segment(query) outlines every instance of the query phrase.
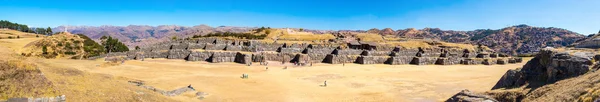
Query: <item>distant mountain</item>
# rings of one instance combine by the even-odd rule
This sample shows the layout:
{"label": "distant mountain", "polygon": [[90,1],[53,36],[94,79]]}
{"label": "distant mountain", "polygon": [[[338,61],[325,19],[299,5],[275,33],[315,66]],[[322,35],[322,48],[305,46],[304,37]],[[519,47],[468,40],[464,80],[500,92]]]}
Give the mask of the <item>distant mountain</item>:
{"label": "distant mountain", "polygon": [[[567,46],[580,39],[586,38],[585,36],[565,29],[549,27],[534,27],[526,25],[517,25],[499,29],[481,29],[470,31],[464,31],[442,30],[438,28],[429,28],[419,29],[411,28],[398,30],[394,30],[387,28],[380,30],[375,28],[367,30],[340,30],[336,31],[330,30],[318,30],[304,29],[304,31],[319,34],[329,33],[338,34],[342,34],[354,32],[361,33],[377,33],[383,35],[410,38],[425,38],[441,40],[449,42],[460,43],[481,44],[489,47],[496,51],[515,55],[522,54],[535,53],[541,48],[548,46],[555,47]],[[214,32],[245,32],[258,27],[238,27],[226,26],[212,27],[205,25],[201,25],[190,27],[171,25],[152,26],[134,25],[128,26],[100,26],[96,27],[90,26],[69,26],[69,32],[76,34],[84,34],[96,40],[103,36],[111,36],[120,40],[130,47],[141,46],[169,40],[171,37],[176,36],[180,38],[184,38],[196,35],[202,35]],[[60,26],[53,29],[53,31],[63,31],[65,26]]]}
{"label": "distant mountain", "polygon": [[[97,40],[103,36],[110,36],[118,39],[130,47],[141,46],[147,45],[155,43],[169,40],[171,37],[176,36],[179,38],[185,38],[190,37],[194,35],[204,35],[213,32],[244,32],[248,31],[252,29],[257,29],[254,27],[236,27],[226,26],[212,27],[205,25],[201,25],[190,27],[171,25],[150,26],[142,25],[131,25],[129,26],[68,26],[68,32],[75,34],[83,34],[93,39]],[[64,31],[65,26],[60,26],[52,29],[54,31]]]}
{"label": "distant mountain", "polygon": [[460,43],[482,44],[491,48],[496,51],[512,54],[524,54],[537,52],[541,48],[548,46],[553,47],[560,47],[569,45],[577,41],[577,40],[585,38],[585,36],[565,29],[549,27],[534,27],[526,25],[516,25],[518,26],[513,26],[495,30],[489,29],[482,29],[471,31],[463,31],[441,30],[438,28],[426,28],[419,30],[413,28],[409,29],[399,30],[395,32],[399,37],[416,38],[427,38],[438,39],[449,42]]}

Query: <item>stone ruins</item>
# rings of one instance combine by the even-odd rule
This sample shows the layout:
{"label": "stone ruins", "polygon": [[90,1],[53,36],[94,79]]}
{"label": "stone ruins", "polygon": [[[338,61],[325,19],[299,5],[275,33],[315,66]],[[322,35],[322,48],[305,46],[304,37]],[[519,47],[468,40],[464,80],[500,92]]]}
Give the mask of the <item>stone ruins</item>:
{"label": "stone ruins", "polygon": [[146,58],[154,58],[183,59],[189,61],[205,61],[214,63],[225,62],[233,62],[250,65],[254,62],[275,61],[287,63],[296,63],[300,65],[306,65],[310,63],[323,63],[338,64],[347,63],[370,64],[381,64],[400,65],[404,64],[425,65],[453,65],[457,64],[470,65],[482,64],[487,65],[517,63],[522,62],[521,58],[511,56],[490,51],[481,50],[477,51],[441,46],[435,46],[431,48],[422,48],[410,49],[393,46],[384,46],[369,42],[354,41],[349,43],[339,44],[290,44],[268,43],[258,40],[249,40],[245,41],[237,40],[227,40],[220,38],[202,38],[193,40],[184,40],[164,42],[132,51],[111,53],[105,55],[92,58],[90,59],[102,58],[106,57],[106,61],[125,60],[142,60]]}

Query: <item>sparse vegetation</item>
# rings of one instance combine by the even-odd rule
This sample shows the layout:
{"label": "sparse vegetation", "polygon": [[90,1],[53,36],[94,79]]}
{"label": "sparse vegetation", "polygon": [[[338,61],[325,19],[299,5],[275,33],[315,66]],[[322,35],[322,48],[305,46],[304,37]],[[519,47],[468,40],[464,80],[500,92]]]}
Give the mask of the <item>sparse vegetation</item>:
{"label": "sparse vegetation", "polygon": [[94,41],[88,37],[82,34],[76,34],[81,37],[80,38],[84,39],[83,44],[83,50],[88,54],[83,57],[85,58],[93,56],[97,56],[101,54],[105,53],[105,49],[99,44]]}
{"label": "sparse vegetation", "polygon": [[57,91],[52,87],[52,83],[44,77],[40,70],[35,67],[35,66],[24,61],[14,60],[5,61],[0,59],[0,100],[5,100],[12,97],[40,97],[57,96]]}
{"label": "sparse vegetation", "polygon": [[114,52],[120,52],[129,51],[128,47],[121,42],[117,39],[113,39],[112,37],[108,36],[109,37],[104,36],[100,39],[102,43],[102,44],[104,47],[107,53]]}
{"label": "sparse vegetation", "polygon": [[47,50],[47,46],[43,46],[42,49],[42,54],[48,54]]}
{"label": "sparse vegetation", "polygon": [[68,51],[63,54],[70,55],[75,55],[76,53],[77,52]]}
{"label": "sparse vegetation", "polygon": [[268,35],[264,34],[260,34],[260,35],[248,33],[236,33],[226,32],[222,33],[218,32],[219,33],[211,33],[203,36],[199,35],[194,35],[192,38],[210,37],[232,37],[246,39],[263,39]]}
{"label": "sparse vegetation", "polygon": [[174,36],[170,39],[173,40],[177,40],[177,36]]}
{"label": "sparse vegetation", "polygon": [[475,34],[473,37],[472,36],[470,40],[473,41],[481,39],[486,37],[487,36],[492,35],[490,34],[494,34],[500,31],[497,30],[486,29],[484,30],[479,30],[484,32],[480,33],[481,34]]}

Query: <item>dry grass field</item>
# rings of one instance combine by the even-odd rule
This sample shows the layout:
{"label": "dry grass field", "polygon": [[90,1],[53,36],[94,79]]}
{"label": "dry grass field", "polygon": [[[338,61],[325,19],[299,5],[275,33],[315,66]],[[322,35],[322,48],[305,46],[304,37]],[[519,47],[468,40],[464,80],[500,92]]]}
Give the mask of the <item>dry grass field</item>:
{"label": "dry grass field", "polygon": [[[21,38],[36,38],[36,36],[37,34],[21,32],[19,31],[8,29],[0,28],[0,39],[9,39],[7,38],[12,37],[13,39],[17,38],[18,35]],[[39,35],[39,37],[43,37],[45,35]]]}
{"label": "dry grass field", "polygon": [[127,81],[131,79],[106,74],[85,72],[77,69],[78,66],[64,66],[77,60],[57,59],[67,61],[64,63],[59,63],[45,62],[46,59],[31,57],[23,57],[17,52],[23,50],[24,46],[31,42],[42,39],[40,38],[23,38],[19,39],[0,39],[0,67],[0,101],[13,97],[54,97],[58,95],[65,95],[68,101],[79,102],[124,102],[139,101],[164,102],[175,101],[157,93],[131,85]]}
{"label": "dry grass field", "polygon": [[[450,65],[446,66],[430,65],[423,66],[407,65],[370,65],[348,64],[344,65],[316,64],[311,67],[294,67],[290,65],[270,64],[268,71],[264,65],[245,66],[240,64],[230,63],[188,62],[183,60],[149,59],[142,61],[128,61],[121,65],[111,66],[101,66],[105,61],[71,60],[51,59],[42,61],[46,63],[53,63],[78,69],[87,72],[107,74],[114,76],[146,81],[148,85],[163,89],[170,90],[192,84],[198,91],[210,93],[203,101],[247,101],[254,102],[277,101],[317,101],[321,102],[374,101],[378,102],[397,101],[442,101],[463,89],[468,89],[481,92],[489,90],[508,69],[520,67],[525,63],[505,65]],[[198,101],[191,92],[171,98],[181,101]],[[248,74],[250,79],[240,79],[241,74]],[[325,87],[321,86],[325,80],[329,84]],[[288,69],[282,69],[289,65]]]}

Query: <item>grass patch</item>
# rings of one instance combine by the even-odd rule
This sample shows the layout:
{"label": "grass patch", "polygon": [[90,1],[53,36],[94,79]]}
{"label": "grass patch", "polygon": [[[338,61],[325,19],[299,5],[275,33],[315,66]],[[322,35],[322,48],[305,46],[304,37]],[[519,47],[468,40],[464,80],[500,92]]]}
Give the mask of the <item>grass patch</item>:
{"label": "grass patch", "polygon": [[58,96],[57,91],[53,87],[52,83],[48,80],[42,75],[40,70],[38,69],[32,64],[27,63],[23,61],[15,60],[9,61],[0,61],[0,100],[5,100],[9,98],[20,97],[49,97]]}

